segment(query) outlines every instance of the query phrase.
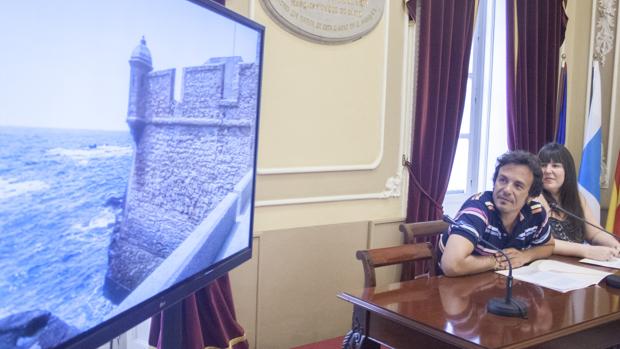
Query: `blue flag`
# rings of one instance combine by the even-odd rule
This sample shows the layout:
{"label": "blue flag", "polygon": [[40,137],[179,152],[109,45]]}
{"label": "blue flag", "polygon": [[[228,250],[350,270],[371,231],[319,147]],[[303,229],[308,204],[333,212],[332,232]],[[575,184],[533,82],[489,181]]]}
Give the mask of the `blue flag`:
{"label": "blue flag", "polygon": [[599,62],[595,60],[593,64],[592,89],[592,95],[588,117],[586,121],[586,127],[584,137],[584,143],[578,179],[580,190],[595,218],[595,222],[600,223],[600,190],[601,156],[602,141],[601,128],[601,84]]}

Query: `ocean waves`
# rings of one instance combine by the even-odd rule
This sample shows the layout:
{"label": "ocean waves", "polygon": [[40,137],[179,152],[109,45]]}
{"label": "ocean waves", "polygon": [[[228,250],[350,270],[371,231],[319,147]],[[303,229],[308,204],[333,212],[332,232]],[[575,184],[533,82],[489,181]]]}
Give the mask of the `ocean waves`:
{"label": "ocean waves", "polygon": [[19,181],[19,179],[11,178],[0,178],[0,200],[5,200],[15,196],[17,196],[32,192],[43,191],[49,189],[49,184],[41,180],[37,180]]}
{"label": "ocean waves", "polygon": [[128,132],[116,132],[11,128],[0,128],[0,237],[0,318],[24,311],[37,309],[49,311],[71,325],[84,330],[100,322],[114,307],[105,297],[102,290],[107,269],[107,258],[110,236],[121,210],[132,160],[132,138]]}
{"label": "ocean waves", "polygon": [[111,228],[115,222],[116,218],[115,212],[110,208],[104,208],[101,212],[89,220],[86,224],[82,223],[77,223],[72,225],[72,229],[82,233],[91,231],[95,229],[106,228]]}
{"label": "ocean waves", "polygon": [[92,144],[85,148],[55,148],[48,150],[47,154],[51,156],[64,156],[69,158],[81,165],[87,165],[91,159],[99,159],[117,157],[131,156],[133,151],[132,146],[123,146],[103,145],[99,146]]}

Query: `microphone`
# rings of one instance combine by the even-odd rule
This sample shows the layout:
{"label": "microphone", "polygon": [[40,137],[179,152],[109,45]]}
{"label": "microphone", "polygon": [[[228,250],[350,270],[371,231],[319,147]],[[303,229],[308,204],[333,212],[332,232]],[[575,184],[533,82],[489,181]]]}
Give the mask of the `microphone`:
{"label": "microphone", "polygon": [[[506,254],[500,249],[491,243],[479,237],[479,241],[490,247],[501,254],[508,261],[508,274],[506,284],[506,294],[505,298],[496,297],[489,300],[487,304],[487,311],[490,313],[501,316],[527,318],[527,305],[521,301],[512,297],[512,286],[513,282],[512,267],[510,260]],[[451,225],[462,228],[462,225],[447,215],[443,214],[443,221]]]}
{"label": "microphone", "polygon": [[[613,235],[612,233],[596,225],[589,222],[583,218],[563,208],[553,201],[550,205],[552,210],[559,211],[569,216],[595,228],[599,230],[608,234]],[[620,275],[613,274],[606,277],[605,280],[608,285],[614,288],[620,288]]]}

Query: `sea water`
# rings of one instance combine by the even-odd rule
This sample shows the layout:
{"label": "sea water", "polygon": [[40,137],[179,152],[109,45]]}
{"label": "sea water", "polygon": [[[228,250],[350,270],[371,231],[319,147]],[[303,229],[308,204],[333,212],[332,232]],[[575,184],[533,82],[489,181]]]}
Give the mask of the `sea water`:
{"label": "sea water", "polygon": [[37,309],[49,311],[70,325],[85,330],[99,323],[114,306],[103,296],[102,289],[107,268],[109,242],[116,215],[120,214],[132,160],[132,140],[128,131],[95,131],[0,127],[0,319],[12,314]]}

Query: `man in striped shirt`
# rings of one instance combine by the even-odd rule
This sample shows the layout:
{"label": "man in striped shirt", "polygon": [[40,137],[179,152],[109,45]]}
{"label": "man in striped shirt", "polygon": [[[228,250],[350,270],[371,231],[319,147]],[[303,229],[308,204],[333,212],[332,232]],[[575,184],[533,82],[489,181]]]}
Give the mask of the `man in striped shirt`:
{"label": "man in striped shirt", "polygon": [[440,266],[446,276],[457,276],[508,268],[508,262],[500,253],[481,240],[486,241],[503,250],[509,258],[513,267],[519,267],[532,261],[550,256],[553,251],[554,242],[547,221],[547,215],[541,204],[530,200],[539,195],[542,189],[542,174],[540,162],[535,155],[522,151],[512,151],[504,154],[498,158],[493,179],[493,190],[474,195],[464,203],[456,217],[457,225],[452,225],[447,232],[442,235],[439,242]]}

